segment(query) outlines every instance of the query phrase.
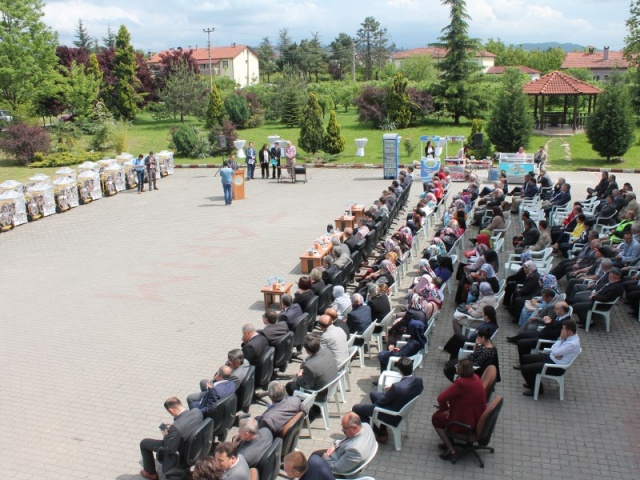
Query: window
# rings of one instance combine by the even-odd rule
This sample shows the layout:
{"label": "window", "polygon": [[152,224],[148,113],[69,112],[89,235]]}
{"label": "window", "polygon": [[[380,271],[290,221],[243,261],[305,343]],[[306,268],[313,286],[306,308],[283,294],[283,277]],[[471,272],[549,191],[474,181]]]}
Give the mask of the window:
{"label": "window", "polygon": [[226,68],[225,69],[229,67],[229,62],[227,60],[223,60],[222,63],[222,68]]}

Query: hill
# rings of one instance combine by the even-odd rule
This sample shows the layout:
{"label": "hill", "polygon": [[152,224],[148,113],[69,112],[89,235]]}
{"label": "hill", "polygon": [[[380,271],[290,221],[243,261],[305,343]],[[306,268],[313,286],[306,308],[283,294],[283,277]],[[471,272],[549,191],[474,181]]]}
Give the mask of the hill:
{"label": "hill", "polygon": [[524,43],[519,45],[526,50],[539,50],[544,51],[550,48],[554,48],[559,47],[566,52],[582,51],[586,48],[584,46],[572,43],[545,42],[543,43]]}

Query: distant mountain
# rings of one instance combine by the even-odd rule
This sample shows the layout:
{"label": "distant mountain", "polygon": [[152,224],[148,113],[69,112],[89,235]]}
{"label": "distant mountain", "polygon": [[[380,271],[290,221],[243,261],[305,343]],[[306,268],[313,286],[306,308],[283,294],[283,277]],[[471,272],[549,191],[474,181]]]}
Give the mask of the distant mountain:
{"label": "distant mountain", "polygon": [[539,50],[544,51],[550,48],[554,48],[559,47],[566,52],[582,51],[586,48],[581,45],[570,43],[546,42],[542,43],[524,43],[519,45],[525,50]]}

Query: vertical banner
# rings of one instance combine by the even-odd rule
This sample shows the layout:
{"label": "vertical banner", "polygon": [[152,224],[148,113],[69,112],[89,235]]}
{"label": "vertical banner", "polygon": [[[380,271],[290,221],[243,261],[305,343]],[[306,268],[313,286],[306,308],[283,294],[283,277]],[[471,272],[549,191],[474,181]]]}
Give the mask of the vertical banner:
{"label": "vertical banner", "polygon": [[386,179],[396,179],[398,175],[399,163],[399,148],[401,136],[397,134],[383,134],[383,177]]}

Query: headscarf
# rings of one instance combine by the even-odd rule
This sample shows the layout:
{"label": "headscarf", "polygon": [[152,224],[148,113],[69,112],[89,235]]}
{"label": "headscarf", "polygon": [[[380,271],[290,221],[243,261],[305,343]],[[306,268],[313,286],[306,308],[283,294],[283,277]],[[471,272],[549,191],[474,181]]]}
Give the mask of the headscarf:
{"label": "headscarf", "polygon": [[437,202],[436,196],[432,193],[431,192],[427,192],[424,197],[427,201]]}
{"label": "headscarf", "polygon": [[558,283],[556,277],[552,274],[548,273],[543,273],[540,277],[540,284],[543,289],[551,289],[557,293]]}
{"label": "headscarf", "polygon": [[488,263],[484,263],[480,269],[480,271],[484,272],[487,274],[487,278],[491,278],[495,276],[495,271],[492,265]]}
{"label": "headscarf", "polygon": [[419,262],[418,266],[418,270],[419,276],[421,276],[425,274],[429,274],[431,271],[429,260],[422,258]]}
{"label": "headscarf", "polygon": [[393,275],[395,275],[396,267],[392,262],[386,259],[381,262],[381,268],[383,268]]}
{"label": "headscarf", "polygon": [[491,296],[489,295],[494,295],[493,289],[492,289],[491,285],[487,282],[481,282],[479,288],[480,297]]}
{"label": "headscarf", "polygon": [[409,322],[408,329],[411,340],[415,342],[419,345],[421,350],[426,345],[427,341],[425,334],[426,326],[424,322],[420,320],[414,319]]}
{"label": "headscarf", "polygon": [[530,272],[533,272],[537,270],[537,265],[531,260],[527,260],[522,266],[528,268]]}
{"label": "headscarf", "polygon": [[399,230],[400,232],[405,234],[406,238],[407,241],[409,245],[412,243],[413,239],[413,234],[410,228],[406,226],[404,227],[403,227]]}
{"label": "headscarf", "polygon": [[418,310],[423,311],[422,299],[419,295],[414,293],[411,297],[410,303],[410,307]]}
{"label": "headscarf", "polygon": [[385,253],[393,252],[397,246],[397,245],[393,240],[393,239],[389,237],[384,242]]}
{"label": "headscarf", "polygon": [[349,295],[345,292],[344,287],[340,285],[335,285],[332,290],[333,294],[334,301],[332,305],[337,311],[340,317],[343,313],[351,304],[351,300]]}

